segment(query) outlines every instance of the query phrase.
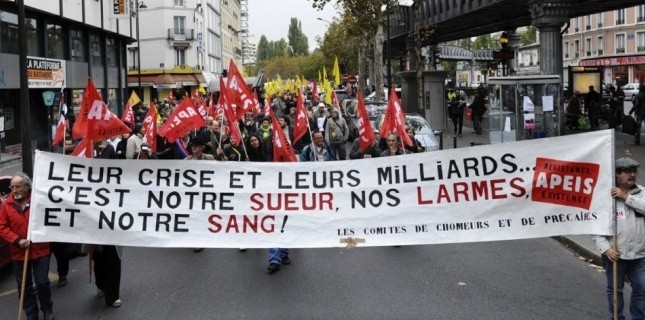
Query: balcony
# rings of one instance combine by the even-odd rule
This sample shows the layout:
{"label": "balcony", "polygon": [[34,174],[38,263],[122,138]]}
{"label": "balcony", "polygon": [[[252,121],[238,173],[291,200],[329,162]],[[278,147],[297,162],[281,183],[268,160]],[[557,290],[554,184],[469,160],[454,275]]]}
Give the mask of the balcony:
{"label": "balcony", "polygon": [[577,27],[575,27],[574,30],[574,32],[579,32],[579,28]]}
{"label": "balcony", "polygon": [[586,25],[586,30],[591,30],[591,25]]}
{"label": "balcony", "polygon": [[645,46],[638,46],[637,48],[637,52],[645,52]]}
{"label": "balcony", "polygon": [[586,51],[586,56],[591,56],[591,51]]}
{"label": "balcony", "polygon": [[623,19],[617,19],[615,23],[616,25],[620,25],[625,24],[625,20]]}
{"label": "balcony", "polygon": [[195,39],[194,34],[194,29],[182,29],[170,28],[172,29],[168,29],[168,40],[193,40]]}
{"label": "balcony", "polygon": [[598,55],[601,56],[603,55],[603,50],[601,49],[598,50]]}
{"label": "balcony", "polygon": [[574,56],[575,58],[579,58],[579,54],[577,51]]}
{"label": "balcony", "polygon": [[645,16],[638,16],[637,18],[637,22],[645,22]]}
{"label": "balcony", "polygon": [[620,53],[625,53],[625,49],[624,47],[622,48],[616,48],[616,52],[617,54]]}
{"label": "balcony", "polygon": [[569,58],[569,54],[567,52],[564,56],[565,58]]}
{"label": "balcony", "polygon": [[602,22],[598,22],[597,26],[599,27],[597,28],[602,28],[603,27],[603,23]]}

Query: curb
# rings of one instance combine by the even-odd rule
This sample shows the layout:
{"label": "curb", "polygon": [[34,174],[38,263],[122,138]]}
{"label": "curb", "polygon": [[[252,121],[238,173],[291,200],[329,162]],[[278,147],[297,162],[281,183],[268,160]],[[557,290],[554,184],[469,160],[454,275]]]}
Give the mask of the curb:
{"label": "curb", "polygon": [[602,260],[600,256],[595,252],[593,252],[584,247],[580,245],[574,241],[564,236],[558,236],[554,237],[551,237],[562,244],[566,247],[578,254],[582,257],[587,259],[593,263],[599,266],[603,266]]}

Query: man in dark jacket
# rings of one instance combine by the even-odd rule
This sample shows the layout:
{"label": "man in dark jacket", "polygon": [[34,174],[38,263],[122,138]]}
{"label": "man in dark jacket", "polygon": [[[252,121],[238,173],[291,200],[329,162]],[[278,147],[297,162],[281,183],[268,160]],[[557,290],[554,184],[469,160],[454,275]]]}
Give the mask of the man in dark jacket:
{"label": "man in dark jacket", "polygon": [[641,128],[642,122],[645,121],[645,84],[640,84],[639,88],[639,92],[636,96],[633,101],[633,106],[629,113],[629,114],[636,113],[636,127],[635,140],[635,144],[640,145]]}

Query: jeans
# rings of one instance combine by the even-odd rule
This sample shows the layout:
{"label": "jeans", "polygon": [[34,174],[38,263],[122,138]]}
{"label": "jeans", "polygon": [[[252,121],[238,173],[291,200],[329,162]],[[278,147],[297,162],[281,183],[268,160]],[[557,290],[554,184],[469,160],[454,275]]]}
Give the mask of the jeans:
{"label": "jeans", "polygon": [[270,263],[275,263],[280,264],[282,263],[282,259],[283,257],[287,257],[289,254],[289,249],[279,248],[270,248],[268,252],[268,259]]}
{"label": "jeans", "polygon": [[[631,281],[632,293],[630,301],[630,313],[633,320],[640,320],[645,319],[645,258],[631,260],[619,260],[617,263],[617,275],[618,279],[617,290],[618,297],[617,301],[618,309],[618,319],[624,319],[623,310],[624,305],[623,292],[625,276],[628,276]],[[606,287],[609,306],[609,318],[613,319],[614,312],[613,305],[613,262],[608,259],[605,255],[602,255],[603,264],[606,270],[607,288]]]}
{"label": "jeans", "polygon": [[331,148],[337,155],[339,160],[345,160],[347,159],[346,148],[346,141],[342,141],[344,142],[336,142],[332,143],[330,142],[329,144]]}
{"label": "jeans", "polygon": [[[26,281],[25,286],[25,294],[23,307],[28,319],[38,319],[39,315],[38,302],[40,302],[40,307],[43,312],[52,312],[53,308],[53,302],[51,298],[51,293],[50,282],[48,277],[50,260],[50,256],[48,255],[35,259],[29,260],[28,264]],[[23,261],[13,261],[12,266],[19,293],[22,282]],[[36,284],[36,289],[34,289],[34,280]]]}
{"label": "jeans", "polygon": [[450,118],[453,123],[453,127],[454,127],[453,131],[454,135],[461,134],[462,134],[462,130],[464,117],[463,111],[461,114],[451,115]]}

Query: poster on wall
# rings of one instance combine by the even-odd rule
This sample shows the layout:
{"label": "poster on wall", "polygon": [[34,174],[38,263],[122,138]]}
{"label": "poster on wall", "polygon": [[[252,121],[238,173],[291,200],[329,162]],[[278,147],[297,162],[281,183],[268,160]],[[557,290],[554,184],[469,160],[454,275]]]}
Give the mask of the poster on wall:
{"label": "poster on wall", "polygon": [[37,57],[33,57],[27,56],[27,63],[28,85],[30,89],[37,88],[60,88],[64,87],[66,77],[65,64],[64,60],[49,59]]}

